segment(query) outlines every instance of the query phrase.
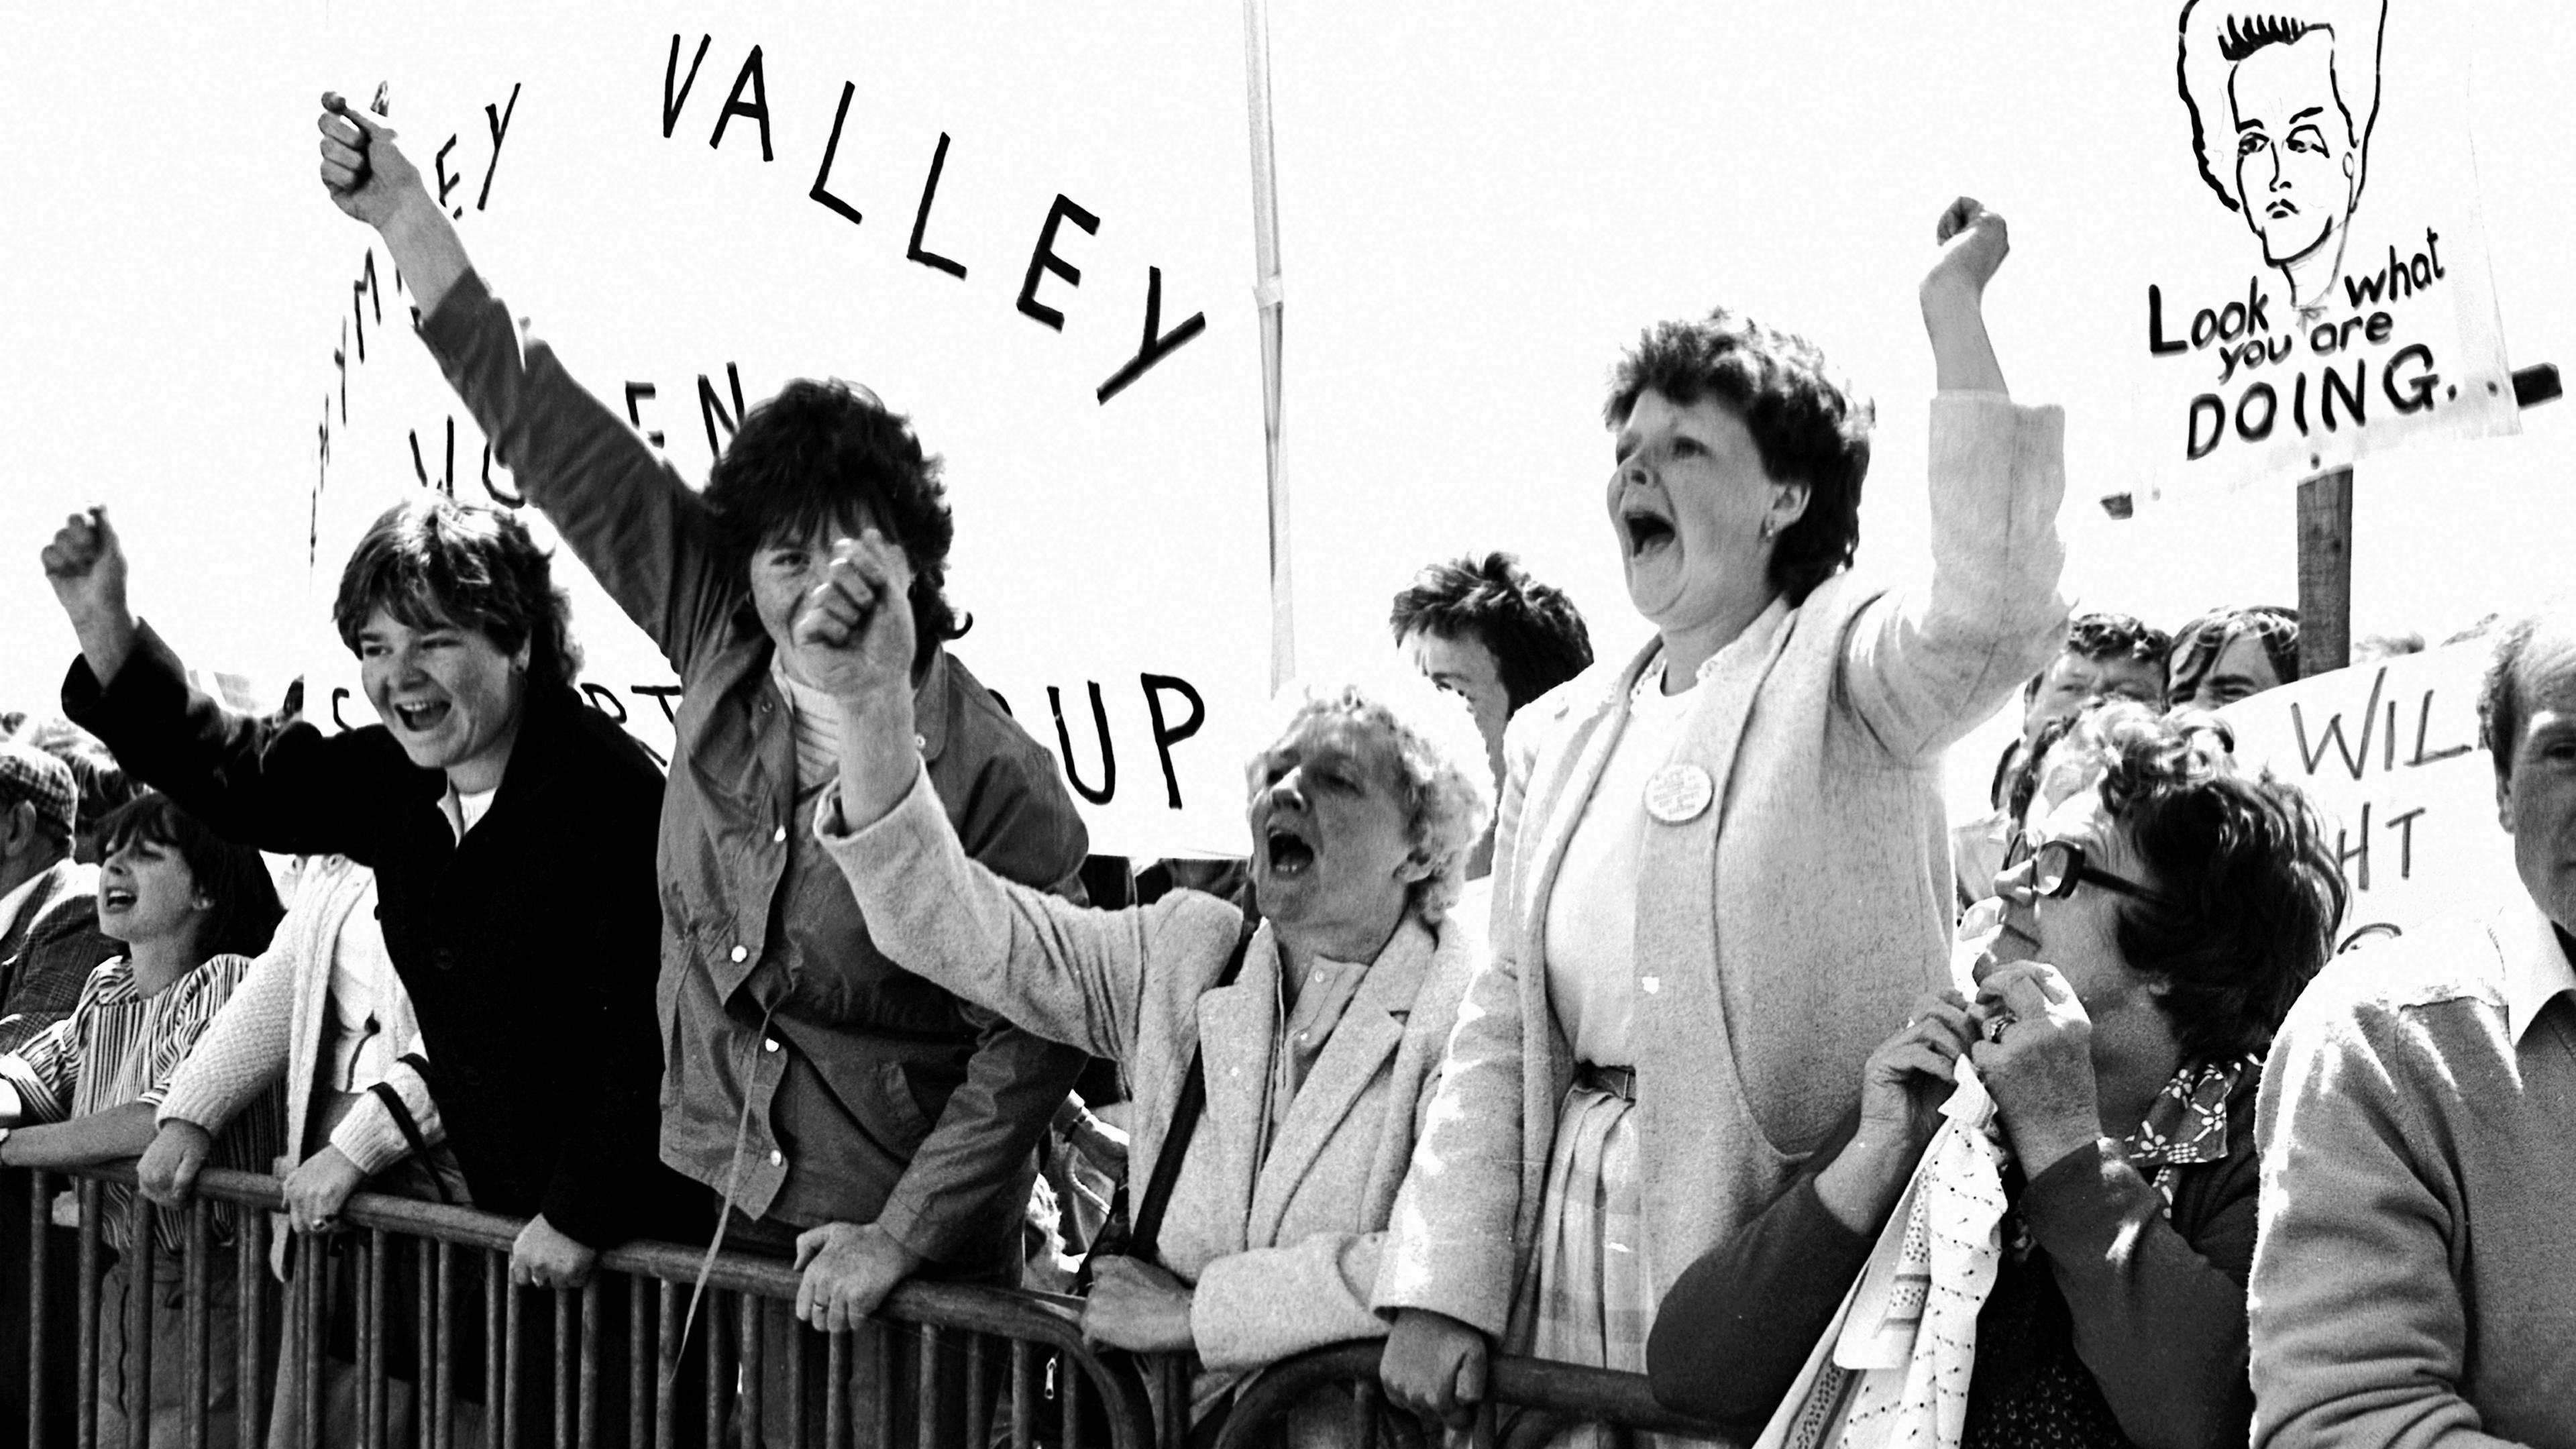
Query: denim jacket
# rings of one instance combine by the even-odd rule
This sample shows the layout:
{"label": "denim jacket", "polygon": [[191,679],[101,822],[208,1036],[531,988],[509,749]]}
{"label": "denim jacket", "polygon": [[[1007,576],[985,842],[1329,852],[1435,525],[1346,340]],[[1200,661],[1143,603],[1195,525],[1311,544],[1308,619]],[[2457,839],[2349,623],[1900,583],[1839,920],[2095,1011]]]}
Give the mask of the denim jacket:
{"label": "denim jacket", "polygon": [[[1026,1200],[1032,1148],[1084,1062],[1080,1052],[1042,1040],[917,978],[876,950],[847,885],[802,827],[789,706],[770,675],[774,649],[752,609],[746,577],[720,563],[710,514],[697,494],[618,416],[580,386],[469,272],[423,323],[422,335],[516,480],[625,611],[654,639],[683,682],[659,837],[663,1159],[752,1215],[795,1225],[871,1220],[933,1262],[983,1261],[1014,1237]],[[915,696],[922,750],[945,810],[969,850],[999,875],[1072,892],[1088,838],[1052,760],[945,649],[928,660]]]}

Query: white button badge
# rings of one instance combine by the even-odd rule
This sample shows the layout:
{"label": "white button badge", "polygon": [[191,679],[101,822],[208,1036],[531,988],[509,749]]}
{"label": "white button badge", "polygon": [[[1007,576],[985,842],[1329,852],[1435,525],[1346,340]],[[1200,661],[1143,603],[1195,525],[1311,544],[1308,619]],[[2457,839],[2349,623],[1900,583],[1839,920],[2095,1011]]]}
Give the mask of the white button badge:
{"label": "white button badge", "polygon": [[1694,819],[1706,811],[1713,799],[1713,779],[1705,769],[1692,764],[1671,764],[1660,769],[1650,778],[1645,793],[1645,807],[1655,819],[1668,824],[1680,824]]}

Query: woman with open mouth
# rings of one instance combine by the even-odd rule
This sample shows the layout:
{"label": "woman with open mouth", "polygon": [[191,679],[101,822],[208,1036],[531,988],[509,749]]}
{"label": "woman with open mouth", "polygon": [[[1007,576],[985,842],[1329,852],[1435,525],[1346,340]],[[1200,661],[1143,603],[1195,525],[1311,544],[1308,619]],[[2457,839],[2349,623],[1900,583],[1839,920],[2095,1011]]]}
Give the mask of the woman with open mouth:
{"label": "woman with open mouth", "polygon": [[[93,969],[72,1014],[0,1060],[0,1111],[0,1166],[58,1169],[88,1166],[136,1157],[153,1139],[155,1109],[178,1064],[248,973],[283,913],[269,876],[256,851],[220,840],[164,795],[145,795],[107,817],[98,901],[101,930],[128,950]],[[145,1259],[131,1235],[131,1189],[110,1186],[102,1210],[102,1239],[115,1254],[98,1293],[97,1443],[128,1443],[129,1424],[143,1420],[152,1446],[181,1446],[194,1408],[187,1395],[188,1324],[181,1298],[185,1219],[156,1210],[148,1281],[141,1281]],[[235,1280],[229,1271],[208,1276],[205,1443],[231,1442],[237,1414]],[[274,1097],[245,1112],[210,1145],[215,1166],[264,1171],[281,1138]],[[104,1367],[127,1363],[133,1293],[149,1294],[152,1343],[150,1383],[138,1384]],[[238,1216],[229,1207],[215,1212],[213,1241],[228,1245]]]}
{"label": "woman with open mouth", "polygon": [[1463,1426],[1490,1348],[1640,1372],[1657,1303],[1682,1269],[1769,1204],[1853,1102],[1861,1062],[1946,975],[1951,886],[1941,788],[1943,752],[2049,658],[2062,634],[2062,414],[2012,403],[1982,319],[1982,292],[2009,249],[2003,219],[1963,197],[1936,224],[1942,251],[1918,290],[1941,392],[1931,405],[1929,568],[1897,586],[1852,571],[1872,414],[1806,341],[1726,311],[1651,328],[1619,364],[1606,412],[1614,454],[1604,502],[1632,601],[1657,637],[1630,658],[1607,660],[1514,719],[1496,850],[1493,960],[1471,987],[1412,1180],[1397,1207],[1377,1306],[1398,1314],[1382,1370],[1390,1396],[1430,1417]]}
{"label": "woman with open mouth", "polygon": [[[1183,889],[1141,908],[1095,911],[1002,878],[966,855],[937,800],[913,740],[903,556],[873,533],[842,548],[797,628],[805,668],[842,698],[841,775],[809,826],[834,856],[883,947],[912,970],[1041,1034],[1120,1061],[1134,1087],[1129,1232],[1122,1256],[1095,1249],[1084,1329],[1094,1341],[1135,1351],[1197,1353],[1192,1417],[1217,1413],[1244,1374],[1294,1352],[1385,1331],[1371,1305],[1386,1217],[1412,1156],[1418,1123],[1482,937],[1446,917],[1492,809],[1486,753],[1464,702],[1403,668],[1365,684],[1292,686],[1280,695],[1276,734],[1247,765],[1253,909]],[[1348,1394],[1331,1391],[1291,1412],[1290,1439],[1301,1445],[1349,1442]],[[838,1305],[800,1303],[838,1326]]]}
{"label": "woman with open mouth", "polygon": [[[285,854],[340,854],[374,871],[383,947],[413,1007],[446,1140],[477,1208],[526,1219],[508,1255],[513,1286],[569,1290],[588,1281],[599,1251],[638,1236],[681,1241],[704,1233],[706,1196],[658,1160],[661,1047],[654,1014],[660,909],[652,856],[663,782],[656,764],[617,724],[579,700],[568,606],[527,527],[501,510],[428,497],[390,507],[363,535],[343,568],[332,617],[382,723],[329,734],[309,720],[243,716],[194,688],[179,657],[127,604],[125,554],[103,507],[69,519],[43,553],[44,568],[81,644],[64,689],[65,712],[104,739],[123,764],[228,838]],[[622,1423],[624,1293],[601,1294],[602,1423]],[[517,1382],[528,1429],[551,1398],[550,1364],[539,1355]],[[559,1294],[538,1293],[525,1300],[540,1343]],[[308,1213],[299,1228],[328,1230]]]}

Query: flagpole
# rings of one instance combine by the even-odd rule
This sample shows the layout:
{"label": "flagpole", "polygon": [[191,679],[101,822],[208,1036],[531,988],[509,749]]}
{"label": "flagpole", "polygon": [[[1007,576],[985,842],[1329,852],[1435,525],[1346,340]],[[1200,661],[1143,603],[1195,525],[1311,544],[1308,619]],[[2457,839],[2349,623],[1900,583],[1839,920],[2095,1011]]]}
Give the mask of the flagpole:
{"label": "flagpole", "polygon": [[1261,329],[1270,584],[1270,685],[1274,691],[1295,674],[1295,634],[1290,549],[1290,509],[1282,437],[1282,284],[1280,271],[1266,0],[1245,0],[1244,11],[1256,258],[1256,293]]}

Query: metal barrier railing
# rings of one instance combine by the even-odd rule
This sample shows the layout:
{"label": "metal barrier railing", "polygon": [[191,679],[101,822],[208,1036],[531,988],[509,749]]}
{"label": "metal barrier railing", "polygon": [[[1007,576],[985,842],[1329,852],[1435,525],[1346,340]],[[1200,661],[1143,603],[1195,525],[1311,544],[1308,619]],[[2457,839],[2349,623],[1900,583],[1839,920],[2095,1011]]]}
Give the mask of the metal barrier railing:
{"label": "metal barrier railing", "polygon": [[[470,1209],[362,1192],[343,1208],[343,1269],[353,1284],[357,1443],[363,1449],[458,1449],[479,1418],[483,1445],[511,1449],[540,1438],[559,1446],[769,1445],[938,1449],[1154,1449],[1157,1424],[1135,1364],[1083,1344],[1078,1301],[997,1288],[906,1282],[861,1331],[824,1334],[791,1319],[799,1274],[780,1261],[726,1252],[716,1257],[693,1333],[698,1363],[683,1364],[683,1321],[702,1250],[640,1241],[603,1252],[589,1284],[578,1290],[511,1289],[505,1267],[520,1221]],[[181,1233],[181,1399],[186,1449],[225,1449],[209,1442],[215,1203],[240,1206],[232,1253],[234,1415],[240,1449],[268,1444],[270,1378],[280,1354],[296,1356],[300,1441],[314,1444],[321,1422],[332,1243],[306,1234],[292,1241],[292,1278],[281,1288],[269,1271],[269,1213],[283,1206],[276,1178],[207,1169]],[[135,1184],[130,1164],[74,1173],[78,1298],[68,1325],[47,1299],[51,1204],[61,1176],[31,1173],[26,1443],[48,1449],[50,1367],[71,1334],[77,1449],[99,1449],[100,1307],[104,1186]],[[150,1206],[135,1195],[124,1266],[132,1284],[118,1382],[145,1386],[126,1427],[125,1449],[151,1442],[155,1287],[160,1284]],[[407,1382],[415,1406],[409,1435],[393,1434],[394,1383]],[[538,1316],[551,1318],[551,1356],[527,1343]],[[393,1319],[409,1265],[408,1343]],[[1156,1367],[1164,1384],[1180,1383],[1179,1365]],[[393,1372],[395,1356],[409,1359],[408,1380]],[[460,1321],[479,1299],[480,1324]],[[469,1362],[478,1326],[481,1364]]]}
{"label": "metal barrier railing", "polygon": [[[1707,1423],[1670,1410],[1655,1401],[1646,1376],[1531,1358],[1497,1356],[1489,1361],[1485,1397],[1476,1414],[1473,1449],[1529,1449],[1570,1424],[1593,1423],[1609,1426],[1623,1444],[1644,1433],[1723,1445],[1733,1442]],[[1345,1449],[1423,1449],[1428,1439],[1418,1420],[1387,1405],[1378,1387],[1382,1340],[1332,1345],[1282,1360],[1258,1373],[1241,1390],[1211,1449],[1251,1449],[1274,1442],[1290,1411],[1340,1384],[1347,1391],[1348,1415],[1339,1437]],[[1502,1427],[1504,1409],[1533,1410]]]}
{"label": "metal barrier railing", "polygon": [[[869,1332],[823,1334],[791,1319],[799,1275],[785,1262],[719,1253],[686,1344],[683,1321],[704,1254],[687,1246],[639,1241],[606,1251],[581,1290],[511,1289],[505,1267],[520,1221],[471,1209],[362,1192],[342,1209],[342,1270],[352,1280],[357,1449],[422,1449],[724,1445],[858,1449],[1189,1449],[1189,1363],[1184,1355],[1137,1359],[1084,1344],[1078,1299],[995,1288],[907,1281],[887,1299]],[[270,1272],[270,1213],[283,1207],[276,1178],[209,1168],[182,1220],[180,1386],[185,1449],[228,1449],[208,1437],[215,1273],[231,1276],[235,1441],[241,1449],[270,1445],[270,1387],[280,1356],[295,1356],[295,1443],[315,1445],[323,1420],[332,1241],[305,1234],[290,1241],[291,1276],[282,1286]],[[104,1188],[135,1184],[130,1164],[30,1175],[25,1443],[51,1449],[55,1369],[69,1337],[76,1449],[147,1449],[150,1413],[129,1413],[123,1445],[100,1445],[100,1285],[106,1262]],[[1527,1449],[1570,1422],[1724,1444],[1714,1428],[1657,1404],[1644,1376],[1527,1358],[1495,1357],[1473,1437],[1475,1449]],[[1276,1441],[1291,1411],[1340,1385],[1348,1408],[1336,1436],[1347,1449],[1426,1449],[1421,1425],[1386,1405],[1377,1387],[1381,1341],[1331,1345],[1275,1363],[1246,1382],[1213,1438],[1213,1449],[1250,1449]],[[56,1247],[49,1208],[66,1175],[77,1205],[75,1302],[67,1325],[44,1291]],[[129,1293],[120,1380],[152,1385],[154,1292]],[[160,1282],[150,1206],[136,1196],[128,1220],[128,1281]],[[218,1266],[212,1229],[216,1203],[240,1207],[229,1264]],[[408,1344],[397,1343],[398,1275],[408,1276]],[[414,1395],[408,1433],[396,1434],[395,1383]],[[536,1316],[550,1318],[549,1344],[530,1346]],[[854,1377],[871,1366],[872,1395],[853,1389]]]}

